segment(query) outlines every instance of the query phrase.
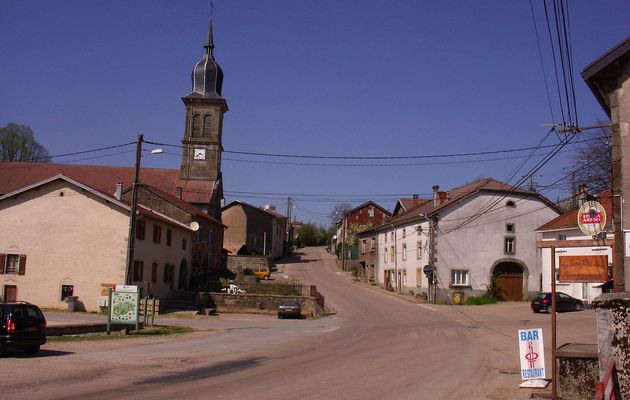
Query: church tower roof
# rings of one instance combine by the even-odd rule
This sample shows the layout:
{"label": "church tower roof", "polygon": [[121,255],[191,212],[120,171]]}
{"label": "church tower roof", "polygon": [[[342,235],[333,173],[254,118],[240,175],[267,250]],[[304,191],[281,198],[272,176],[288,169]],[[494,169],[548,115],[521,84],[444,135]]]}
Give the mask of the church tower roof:
{"label": "church tower roof", "polygon": [[205,53],[201,60],[196,64],[192,72],[192,92],[185,97],[191,98],[205,98],[222,99],[221,92],[223,80],[223,72],[221,68],[214,58],[213,51],[214,47],[212,23],[212,18],[210,16],[207,40],[204,46]]}

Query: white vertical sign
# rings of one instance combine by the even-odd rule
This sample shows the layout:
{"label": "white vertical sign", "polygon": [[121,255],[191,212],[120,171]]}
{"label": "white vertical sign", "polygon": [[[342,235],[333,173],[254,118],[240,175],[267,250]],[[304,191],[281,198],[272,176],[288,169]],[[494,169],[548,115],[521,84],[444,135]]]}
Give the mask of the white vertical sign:
{"label": "white vertical sign", "polygon": [[545,379],[545,373],[544,349],[543,340],[543,333],[541,328],[536,329],[518,330],[520,356],[521,376],[523,380],[540,379]]}

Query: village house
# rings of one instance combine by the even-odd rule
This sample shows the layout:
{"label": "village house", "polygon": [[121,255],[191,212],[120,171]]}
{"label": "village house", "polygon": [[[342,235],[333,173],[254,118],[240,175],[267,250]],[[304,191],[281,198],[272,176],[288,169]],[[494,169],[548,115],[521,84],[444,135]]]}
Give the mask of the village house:
{"label": "village house", "polygon": [[365,260],[359,261],[359,245],[357,242],[357,234],[372,227],[378,226],[388,221],[391,216],[391,212],[372,201],[368,201],[344,213],[336,223],[337,231],[335,237],[335,247],[342,260],[342,265],[344,269],[357,268],[359,275],[367,278],[369,274],[367,268],[370,264]]}
{"label": "village house", "polygon": [[[107,289],[125,281],[127,270],[126,258],[129,228],[129,204],[62,175],[59,175],[0,197],[0,221],[4,234],[0,236],[0,281],[2,285],[2,301],[25,300],[46,308],[67,308],[65,301],[69,295],[77,296],[85,311],[99,311],[107,297]],[[138,212],[135,252],[132,275],[133,283],[143,287],[143,294],[163,298],[173,289],[188,287],[190,277],[191,253],[194,231],[190,226],[155,210],[140,206]]]}
{"label": "village house", "polygon": [[[536,252],[536,228],[560,214],[556,206],[544,197],[532,191],[512,187],[488,177],[445,192],[439,190],[439,186],[433,186],[433,201],[421,202],[413,208],[396,216],[386,223],[377,227],[375,236],[376,280],[380,286],[393,291],[427,297],[431,288],[437,299],[463,301],[466,297],[484,294],[494,285],[504,300],[522,301],[539,291],[541,286],[541,275],[540,262]],[[433,273],[434,283],[428,278]]]}
{"label": "village house", "polygon": [[269,207],[265,210],[241,201],[233,201],[222,208],[222,221],[227,227],[225,234],[224,247],[232,255],[243,253],[250,255],[264,255],[275,259],[284,256],[286,237],[286,218],[276,212],[274,207]]}

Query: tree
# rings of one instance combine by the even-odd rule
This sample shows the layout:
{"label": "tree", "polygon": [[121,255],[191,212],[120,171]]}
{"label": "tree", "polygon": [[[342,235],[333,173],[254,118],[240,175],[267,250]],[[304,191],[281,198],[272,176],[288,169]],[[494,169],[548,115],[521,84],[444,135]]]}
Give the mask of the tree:
{"label": "tree", "polygon": [[[589,192],[596,194],[601,192],[611,187],[612,160],[611,149],[611,132],[610,128],[601,128],[595,131],[590,131],[584,134],[588,142],[579,145],[577,152],[573,158],[573,164],[572,189],[575,192],[578,185],[585,184]],[[599,122],[600,126],[606,124],[605,122]]]}
{"label": "tree", "polygon": [[326,241],[326,231],[323,227],[317,226],[313,224],[303,224],[299,230],[298,233],[299,244],[303,246],[315,246],[324,245]]}
{"label": "tree", "polygon": [[25,125],[19,125],[14,123],[10,123],[0,129],[0,162],[16,161],[21,162],[29,162],[27,161],[49,163],[51,160],[48,150],[42,145],[35,140],[33,132],[31,128]]}
{"label": "tree", "polygon": [[353,208],[351,203],[339,203],[337,204],[336,204],[331,212],[330,216],[331,222],[334,225],[338,221],[342,219],[344,214],[351,210]]}

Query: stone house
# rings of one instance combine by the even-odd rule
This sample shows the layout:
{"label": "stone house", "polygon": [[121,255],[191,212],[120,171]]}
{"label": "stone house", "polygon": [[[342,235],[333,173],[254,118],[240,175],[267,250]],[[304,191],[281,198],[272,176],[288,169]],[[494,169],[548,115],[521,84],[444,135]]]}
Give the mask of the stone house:
{"label": "stone house", "polygon": [[488,177],[444,192],[434,185],[433,201],[421,202],[413,208],[396,216],[386,223],[376,228],[376,280],[379,285],[389,290],[426,296],[430,295],[429,290],[435,288],[424,272],[425,267],[433,268],[437,285],[437,299],[444,301],[456,294],[457,301],[469,296],[483,294],[494,281],[502,293],[503,299],[522,301],[540,290],[540,261],[536,252],[536,228],[561,214],[554,204],[539,194],[505,184]]}
{"label": "stone house", "polygon": [[284,256],[286,229],[286,218],[274,212],[270,212],[241,201],[233,201],[222,208],[222,221],[226,226],[224,246],[231,254],[236,255],[242,247],[250,254],[265,255],[269,256],[273,259]]}
{"label": "stone house", "polygon": [[[98,311],[106,298],[107,288],[119,283],[124,283],[127,270],[127,253],[130,206],[123,201],[63,175],[59,175],[12,192],[0,197],[0,226],[4,232],[0,237],[0,280],[3,300],[25,300],[51,309],[68,308],[64,301],[68,295],[77,295],[85,311]],[[133,282],[144,288],[144,293],[163,299],[172,289],[184,288],[188,285],[191,259],[191,245],[194,233],[188,224],[176,220],[156,210],[143,206],[138,206],[138,222],[143,228],[137,230],[133,271]]]}

